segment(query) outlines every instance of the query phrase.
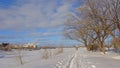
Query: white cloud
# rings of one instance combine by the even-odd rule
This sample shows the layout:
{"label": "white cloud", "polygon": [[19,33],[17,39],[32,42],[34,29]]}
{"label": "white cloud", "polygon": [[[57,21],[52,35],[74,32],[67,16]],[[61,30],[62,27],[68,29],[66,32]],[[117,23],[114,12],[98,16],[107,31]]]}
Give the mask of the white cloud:
{"label": "white cloud", "polygon": [[49,32],[47,33],[42,34],[45,36],[55,36],[62,35],[64,33],[62,32]]}
{"label": "white cloud", "polygon": [[[25,31],[30,31],[23,34],[18,34],[21,32],[16,32],[15,38],[31,37],[34,36],[32,37],[52,36],[59,36],[63,34],[61,30],[58,29],[62,29],[64,23],[68,17],[68,14],[72,12],[69,10],[73,9],[72,4],[75,3],[77,3],[75,2],[79,0],[61,0],[62,5],[61,3],[59,6],[59,2],[58,4],[57,0],[16,0],[16,1],[15,5],[13,5],[9,8],[6,9],[0,8],[0,30],[5,30],[20,31],[20,30],[24,32]],[[11,38],[12,36],[8,34],[9,36],[6,37],[6,36],[1,35],[0,38]],[[44,32],[40,31],[33,31],[35,30],[37,29],[41,30],[44,29],[49,30]],[[53,29],[55,31],[49,31]],[[75,10],[75,7],[74,8]]]}
{"label": "white cloud", "polygon": [[44,0],[26,0],[24,3],[24,0],[17,0],[17,2],[16,3],[21,5],[19,6],[13,5],[11,8],[7,9],[0,9],[0,23],[3,25],[0,25],[0,29],[10,29],[14,30],[15,28],[15,30],[20,29],[28,29],[43,28],[48,28],[57,26],[63,24],[67,17],[67,13],[71,12],[68,10],[72,9],[70,8],[70,4],[68,4],[58,5],[56,1],[55,0],[51,0],[47,2]]}

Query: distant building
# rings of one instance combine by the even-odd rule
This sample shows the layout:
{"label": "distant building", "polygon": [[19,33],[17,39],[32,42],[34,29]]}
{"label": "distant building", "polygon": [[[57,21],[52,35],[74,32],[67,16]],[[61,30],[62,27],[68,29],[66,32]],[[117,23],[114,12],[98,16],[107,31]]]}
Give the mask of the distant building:
{"label": "distant building", "polygon": [[7,51],[11,50],[11,45],[8,43],[4,43],[0,44],[0,49],[3,50]]}
{"label": "distant building", "polygon": [[23,47],[25,48],[34,49],[38,46],[32,43],[27,43],[29,44],[25,44]]}

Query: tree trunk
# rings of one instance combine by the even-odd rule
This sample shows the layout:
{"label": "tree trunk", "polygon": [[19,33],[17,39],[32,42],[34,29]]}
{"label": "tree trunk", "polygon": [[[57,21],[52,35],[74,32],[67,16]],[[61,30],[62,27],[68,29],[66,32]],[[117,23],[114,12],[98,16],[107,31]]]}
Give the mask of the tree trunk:
{"label": "tree trunk", "polygon": [[90,51],[89,45],[88,47],[86,40],[85,42],[84,40],[84,44],[85,46],[87,51]]}
{"label": "tree trunk", "polygon": [[105,48],[103,42],[98,41],[98,44],[100,51],[104,53],[105,55]]}

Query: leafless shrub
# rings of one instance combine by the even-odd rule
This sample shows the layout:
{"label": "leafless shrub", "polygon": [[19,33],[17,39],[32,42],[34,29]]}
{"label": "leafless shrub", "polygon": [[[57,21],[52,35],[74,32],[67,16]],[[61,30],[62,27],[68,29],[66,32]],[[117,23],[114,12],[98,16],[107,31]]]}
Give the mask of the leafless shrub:
{"label": "leafless shrub", "polygon": [[75,50],[78,50],[79,47],[78,46],[74,46]]}
{"label": "leafless shrub", "polygon": [[63,46],[62,45],[58,48],[56,48],[56,52],[55,55],[57,55],[64,52]]}
{"label": "leafless shrub", "polygon": [[118,38],[114,38],[111,43],[115,49],[116,53],[120,48],[120,39]]}
{"label": "leafless shrub", "polygon": [[23,50],[21,46],[19,46],[19,48],[15,50],[15,53],[17,61],[22,65],[24,64],[23,59],[23,51],[22,53]]}
{"label": "leafless shrub", "polygon": [[42,55],[43,60],[44,59],[48,59],[50,55],[49,54],[48,50],[46,49],[44,49],[44,51]]}
{"label": "leafless shrub", "polygon": [[91,45],[91,44],[87,46],[89,52],[90,51],[97,51],[98,47],[97,45]]}

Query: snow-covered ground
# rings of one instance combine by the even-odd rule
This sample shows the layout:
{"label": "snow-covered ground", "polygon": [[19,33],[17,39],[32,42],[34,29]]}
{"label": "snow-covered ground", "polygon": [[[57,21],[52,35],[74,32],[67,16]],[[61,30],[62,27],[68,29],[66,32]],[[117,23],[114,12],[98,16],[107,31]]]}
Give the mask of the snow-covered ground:
{"label": "snow-covered ground", "polygon": [[[99,52],[89,52],[84,49],[85,48],[80,48],[77,50],[74,49],[76,48],[65,48],[64,47],[63,52],[59,53],[59,49],[49,49],[45,50],[45,49],[29,51],[21,50],[23,51],[18,51],[14,50],[9,52],[1,51],[0,52],[0,68],[119,68],[120,66],[120,55],[117,54],[113,52],[106,52],[108,53],[104,55]],[[23,64],[20,63],[20,57],[21,57]]]}

